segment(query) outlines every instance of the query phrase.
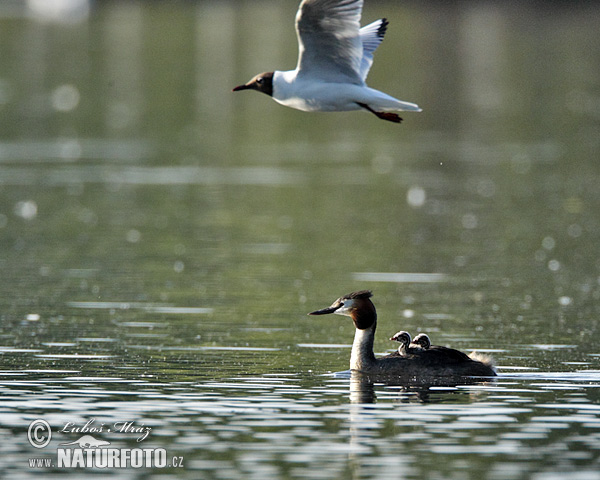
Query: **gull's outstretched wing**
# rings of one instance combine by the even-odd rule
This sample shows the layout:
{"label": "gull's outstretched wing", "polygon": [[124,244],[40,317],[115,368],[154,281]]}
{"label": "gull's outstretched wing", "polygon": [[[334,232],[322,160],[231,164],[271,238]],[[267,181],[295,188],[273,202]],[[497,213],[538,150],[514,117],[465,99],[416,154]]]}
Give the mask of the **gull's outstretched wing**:
{"label": "gull's outstretched wing", "polygon": [[389,23],[384,17],[360,29],[359,33],[363,48],[363,53],[360,68],[360,76],[363,81],[365,81],[369,71],[373,62],[373,56],[374,52],[383,40]]}
{"label": "gull's outstretched wing", "polygon": [[363,60],[363,47],[360,31],[360,21],[363,4],[363,0],[302,0],[296,18],[296,27],[299,45],[299,55],[297,69],[299,78],[305,75],[322,81],[364,84],[361,75],[361,64]]}

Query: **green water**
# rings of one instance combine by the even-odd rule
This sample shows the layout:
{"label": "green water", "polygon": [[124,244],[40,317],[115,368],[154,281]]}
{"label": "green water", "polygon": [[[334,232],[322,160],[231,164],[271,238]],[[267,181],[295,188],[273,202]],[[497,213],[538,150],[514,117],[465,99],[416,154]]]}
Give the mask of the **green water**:
{"label": "green water", "polygon": [[[369,85],[424,107],[421,114],[406,113],[400,126],[365,113],[309,114],[285,108],[254,92],[231,93],[231,88],[263,70],[294,68],[297,46],[292,26],[297,2],[97,2],[84,21],[71,24],[30,18],[18,2],[0,5],[0,389],[0,469],[9,478],[82,476],[83,469],[29,467],[29,458],[56,458],[57,447],[79,436],[58,431],[67,424],[134,422],[153,428],[144,444],[184,459],[184,468],[96,470],[110,478],[505,478],[600,478],[600,347],[598,319],[600,295],[600,92],[599,9],[592,4],[578,7],[464,3],[449,5],[366,1],[363,24],[386,15],[391,24],[369,77]],[[496,383],[418,389],[362,382],[347,375],[329,375],[347,369],[354,326],[346,318],[307,317],[305,313],[327,306],[340,295],[363,288],[372,289],[379,316],[376,353],[392,351],[388,337],[398,330],[429,333],[434,343],[493,354],[501,374]],[[27,427],[37,418],[48,420],[54,435],[48,448],[34,449],[27,440]],[[103,432],[95,436],[120,447],[137,445],[134,436]]]}

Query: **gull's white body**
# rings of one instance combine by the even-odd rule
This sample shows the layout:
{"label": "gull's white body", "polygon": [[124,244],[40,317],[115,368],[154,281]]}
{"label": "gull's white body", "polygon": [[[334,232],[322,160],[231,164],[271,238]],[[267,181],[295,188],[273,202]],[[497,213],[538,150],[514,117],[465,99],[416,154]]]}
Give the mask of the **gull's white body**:
{"label": "gull's white body", "polygon": [[373,60],[373,53],[382,41],[388,24],[387,20],[380,19],[360,29],[363,0],[302,0],[296,16],[296,26],[299,48],[298,64],[294,70],[267,72],[256,76],[246,84],[238,86],[233,90],[253,89],[267,94],[280,104],[303,111],[344,111],[365,109],[383,119],[399,123],[401,119],[390,111],[421,111],[418,105],[400,100],[367,86],[366,79]]}
{"label": "gull's white body", "polygon": [[347,83],[325,82],[318,82],[298,76],[297,70],[291,71],[275,71],[273,78],[273,93],[272,98],[279,103],[288,107],[304,111],[349,111],[362,109],[359,103],[365,104],[377,111],[413,111],[418,112],[422,110],[415,104],[398,100],[393,97],[375,89],[369,87],[365,84],[360,85]]}

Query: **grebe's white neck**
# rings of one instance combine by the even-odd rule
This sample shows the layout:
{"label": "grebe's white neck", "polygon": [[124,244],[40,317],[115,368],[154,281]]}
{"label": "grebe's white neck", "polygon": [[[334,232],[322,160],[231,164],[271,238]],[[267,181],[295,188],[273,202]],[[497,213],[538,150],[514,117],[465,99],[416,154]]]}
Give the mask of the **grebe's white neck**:
{"label": "grebe's white neck", "polygon": [[350,369],[363,371],[367,370],[376,363],[376,359],[373,348],[374,346],[374,339],[376,327],[376,321],[369,328],[363,329],[356,328],[351,354],[350,363]]}
{"label": "grebe's white neck", "polygon": [[377,316],[375,307],[370,299],[372,293],[367,290],[355,292],[339,298],[329,307],[309,313],[312,315],[337,314],[351,317],[356,329],[352,350],[350,364],[350,368],[354,370],[367,371],[371,368],[376,365],[376,360],[373,350]]}

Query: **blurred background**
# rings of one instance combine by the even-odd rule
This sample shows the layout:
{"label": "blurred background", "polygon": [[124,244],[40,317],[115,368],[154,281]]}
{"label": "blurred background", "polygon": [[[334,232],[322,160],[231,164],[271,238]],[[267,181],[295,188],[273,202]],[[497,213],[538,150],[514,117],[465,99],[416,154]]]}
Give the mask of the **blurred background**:
{"label": "blurred background", "polygon": [[[313,115],[285,108],[256,92],[231,93],[231,89],[260,71],[294,68],[297,54],[294,20],[297,1],[202,1],[160,2],[57,0],[4,1],[0,5],[0,244],[2,316],[12,327],[31,314],[42,319],[63,315],[68,302],[169,302],[176,306],[216,309],[213,314],[233,322],[280,323],[280,315],[295,316],[357,288],[375,288],[377,302],[391,302],[387,317],[409,310],[411,328],[441,328],[443,322],[424,324],[422,314],[441,313],[459,317],[443,328],[460,336],[473,331],[473,317],[490,319],[482,338],[550,335],[586,342],[596,330],[597,301],[600,294],[598,157],[600,137],[600,37],[596,34],[600,11],[594,3],[406,2],[367,1],[362,24],[387,16],[391,24],[369,77],[369,85],[423,107],[421,115],[408,113],[399,127],[358,112]],[[411,276],[366,277],[362,273],[438,273],[418,283]],[[526,314],[527,328],[518,326]]]}
{"label": "blurred background", "polygon": [[[3,399],[1,467],[24,479],[37,472],[23,467],[32,453],[25,432],[32,418],[47,418],[53,426],[97,416],[101,421],[134,420],[156,428],[151,441],[185,455],[188,467],[207,478],[302,478],[368,478],[400,470],[409,478],[507,478],[531,478],[531,472],[584,472],[582,478],[598,478],[600,247],[600,8],[596,2],[365,1],[363,25],[385,16],[391,22],[368,79],[370,86],[423,107],[423,113],[406,113],[400,126],[363,112],[311,114],[288,109],[255,92],[232,93],[231,89],[263,71],[294,69],[297,55],[294,21],[298,0],[180,1],[1,0],[0,7],[0,389]],[[348,381],[319,375],[347,369],[354,328],[346,318],[306,318],[306,313],[326,306],[342,294],[372,288],[379,315],[377,354],[396,348],[388,339],[397,330],[428,331],[434,343],[493,354],[504,376],[495,387],[419,395],[378,387],[381,409],[347,419]],[[461,405],[455,409],[403,409],[416,400]],[[132,471],[108,473],[131,479]]]}

